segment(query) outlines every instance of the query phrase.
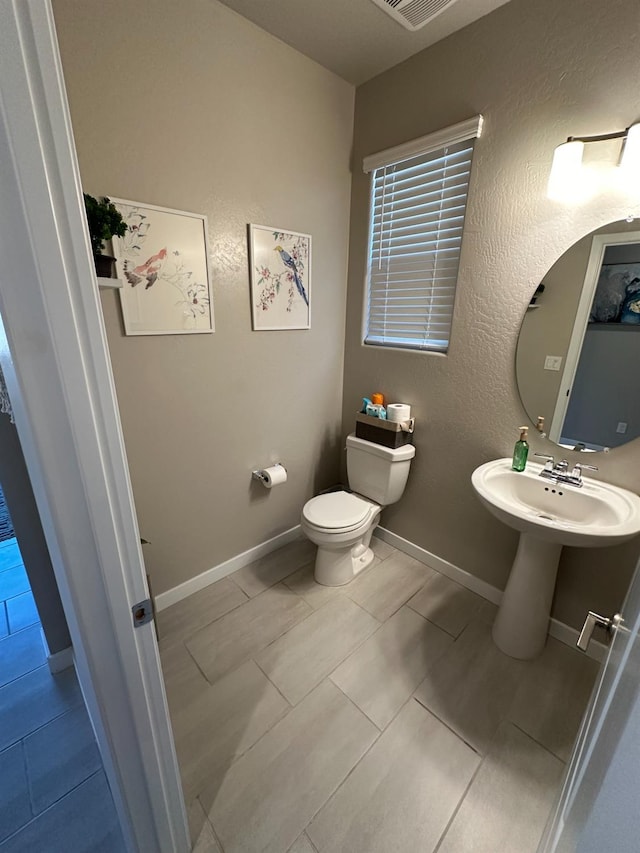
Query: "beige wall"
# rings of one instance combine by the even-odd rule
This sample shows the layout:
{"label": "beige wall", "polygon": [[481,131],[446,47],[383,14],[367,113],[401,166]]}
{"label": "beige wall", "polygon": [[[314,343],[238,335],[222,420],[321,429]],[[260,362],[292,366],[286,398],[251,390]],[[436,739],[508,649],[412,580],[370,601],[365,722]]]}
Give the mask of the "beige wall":
{"label": "beige wall", "polygon": [[[519,424],[526,421],[515,384],[515,349],[520,322],[533,290],[553,263],[572,243],[606,222],[624,218],[630,210],[623,196],[611,192],[577,208],[559,206],[546,199],[546,185],[554,147],[570,135],[597,134],[622,128],[639,119],[640,54],[637,44],[640,10],[636,0],[567,0],[559,4],[553,0],[516,0],[357,89],[344,400],[344,427],[347,432],[362,394],[378,389],[391,398],[414,404],[417,454],[404,498],[384,514],[383,525],[496,586],[504,586],[516,547],[517,535],[493,519],[478,503],[469,484],[472,470],[483,461],[511,454]],[[447,357],[362,347],[360,334],[367,231],[368,178],[360,172],[362,157],[478,114],[485,116],[485,131],[476,148],[450,352]],[[612,611],[621,603],[639,547],[634,543],[614,549],[586,552],[564,549],[553,615],[577,626],[588,607]],[[636,491],[640,486],[640,442],[598,457],[602,477]],[[536,435],[530,451],[555,452],[555,447]]]}
{"label": "beige wall", "polygon": [[[206,214],[209,219],[216,325],[215,335],[124,337],[116,294],[104,292],[102,300],[141,534],[152,542],[144,554],[157,594],[297,524],[302,504],[314,491],[337,481],[339,471],[347,248],[354,88],[213,0],[139,0],[55,0],[54,9],[83,183],[87,191]],[[252,333],[251,329],[246,224],[265,224],[313,234],[312,330]],[[270,492],[250,479],[250,470],[279,460],[289,469],[289,483]]]}

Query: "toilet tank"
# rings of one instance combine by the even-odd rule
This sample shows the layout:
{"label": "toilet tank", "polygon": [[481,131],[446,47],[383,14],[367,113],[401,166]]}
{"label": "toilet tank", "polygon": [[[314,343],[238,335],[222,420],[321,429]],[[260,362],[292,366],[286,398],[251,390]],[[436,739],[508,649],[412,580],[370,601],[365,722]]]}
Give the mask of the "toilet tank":
{"label": "toilet tank", "polygon": [[396,448],[389,448],[358,438],[354,434],[347,436],[347,469],[349,484],[351,490],[383,506],[397,502],[404,492],[412,459],[415,455],[414,445],[406,445]]}

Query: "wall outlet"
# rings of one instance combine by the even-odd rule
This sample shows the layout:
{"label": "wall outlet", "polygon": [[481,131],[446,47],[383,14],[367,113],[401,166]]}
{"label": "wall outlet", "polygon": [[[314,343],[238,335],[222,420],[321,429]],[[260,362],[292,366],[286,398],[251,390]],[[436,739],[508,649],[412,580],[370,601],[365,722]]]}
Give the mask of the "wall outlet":
{"label": "wall outlet", "polygon": [[618,422],[616,430],[616,433],[620,434],[624,434],[626,433],[628,424],[625,422]]}
{"label": "wall outlet", "polygon": [[544,370],[560,371],[562,362],[562,357],[556,356],[547,355],[545,359],[544,366]]}

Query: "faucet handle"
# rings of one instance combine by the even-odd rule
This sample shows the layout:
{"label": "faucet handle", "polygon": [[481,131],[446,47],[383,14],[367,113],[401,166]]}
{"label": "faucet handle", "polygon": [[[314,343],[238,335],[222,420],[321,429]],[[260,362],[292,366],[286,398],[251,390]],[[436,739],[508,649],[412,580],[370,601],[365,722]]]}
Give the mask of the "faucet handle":
{"label": "faucet handle", "polygon": [[535,452],[534,456],[544,458],[546,461],[544,467],[544,471],[552,471],[554,467],[554,457],[551,455]]}
{"label": "faucet handle", "polygon": [[582,463],[575,463],[573,471],[579,475],[584,469],[589,470],[598,471],[598,466],[589,465]]}

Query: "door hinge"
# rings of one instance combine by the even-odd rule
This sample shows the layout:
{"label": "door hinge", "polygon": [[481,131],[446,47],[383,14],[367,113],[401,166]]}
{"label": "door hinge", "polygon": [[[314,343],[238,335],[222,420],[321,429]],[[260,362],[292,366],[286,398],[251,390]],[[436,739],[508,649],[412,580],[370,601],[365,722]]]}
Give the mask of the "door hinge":
{"label": "door hinge", "polygon": [[152,602],[150,598],[148,598],[132,606],[133,621],[134,627],[139,627],[149,622],[154,618]]}

